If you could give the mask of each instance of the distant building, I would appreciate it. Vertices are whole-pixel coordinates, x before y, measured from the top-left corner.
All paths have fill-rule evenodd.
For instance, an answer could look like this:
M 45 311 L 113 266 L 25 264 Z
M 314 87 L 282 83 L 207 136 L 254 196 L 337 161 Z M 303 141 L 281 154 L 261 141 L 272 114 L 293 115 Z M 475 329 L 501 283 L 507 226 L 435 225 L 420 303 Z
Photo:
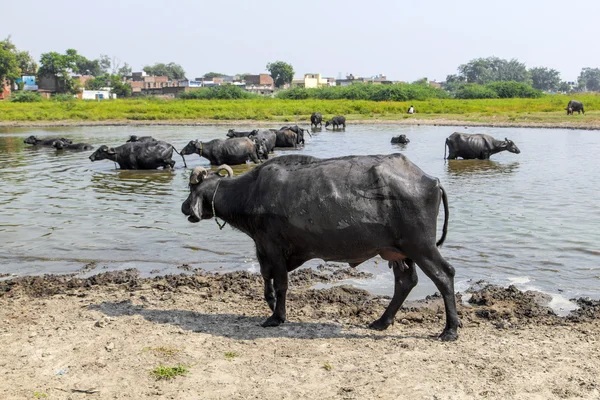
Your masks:
M 275 86 L 273 78 L 268 74 L 261 74 L 257 75 L 247 75 L 245 81 L 245 90 L 250 92 L 255 93 L 266 95 L 270 95 L 274 93 Z
M 348 74 L 345 79 L 336 79 L 335 84 L 336 82 L 336 86 L 349 86 L 355 83 L 364 83 L 365 79 L 361 77 L 357 77 L 351 74 Z
M 102 88 L 105 90 L 83 90 L 81 94 L 81 100 L 102 100 L 115 99 L 117 98 L 116 94 L 113 94 L 110 92 L 110 88 Z
M 429 81 L 429 86 L 435 87 L 436 88 L 441 89 L 443 82 L 438 82 L 435 80 L 433 81 Z
M 16 79 L 15 83 L 18 85 L 22 83 L 23 85 L 23 90 L 26 91 L 36 91 L 38 90 L 38 86 L 36 83 L 36 77 L 27 75 L 28 76 L 23 76 L 20 78 Z
M 143 72 L 135 72 L 130 76 L 125 78 L 125 82 L 130 84 L 132 88 L 132 95 L 141 94 L 142 89 L 158 89 L 166 87 L 175 87 L 179 86 L 179 81 L 176 80 L 172 81 L 166 76 L 150 76 Z
M 304 75 L 304 78 L 292 80 L 291 86 L 294 87 L 313 88 L 326 87 L 332 85 L 328 78 L 322 78 L 321 74 L 308 73 Z

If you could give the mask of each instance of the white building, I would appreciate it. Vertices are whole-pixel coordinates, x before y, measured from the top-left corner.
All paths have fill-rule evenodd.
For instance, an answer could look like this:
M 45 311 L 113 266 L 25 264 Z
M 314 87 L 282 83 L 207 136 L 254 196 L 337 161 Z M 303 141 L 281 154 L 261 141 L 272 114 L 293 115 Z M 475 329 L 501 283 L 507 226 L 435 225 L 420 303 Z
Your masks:
M 82 95 L 82 100 L 97 100 L 116 99 L 118 95 L 110 93 L 110 90 L 83 90 Z

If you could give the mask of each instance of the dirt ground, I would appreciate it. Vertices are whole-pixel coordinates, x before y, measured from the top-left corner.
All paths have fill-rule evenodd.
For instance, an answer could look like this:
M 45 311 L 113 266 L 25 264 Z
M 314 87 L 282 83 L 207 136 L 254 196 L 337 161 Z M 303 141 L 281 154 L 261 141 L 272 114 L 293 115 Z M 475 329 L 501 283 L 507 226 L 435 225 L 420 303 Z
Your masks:
M 379 316 L 389 298 L 373 296 L 362 290 L 346 286 L 314 291 L 309 287 L 318 282 L 334 282 L 350 275 L 360 279 L 367 276 L 349 269 L 323 267 L 320 271 L 301 270 L 292 274 L 288 306 L 288 322 L 279 327 L 265 329 L 258 325 L 270 314 L 262 298 L 262 278 L 244 271 L 220 275 L 197 271 L 191 274 L 139 279 L 137 270 L 103 273 L 82 280 L 76 275 L 14 278 L 0 282 L 0 399 L 9 399 L 333 399 L 600 399 L 600 302 L 579 298 L 579 310 L 562 319 L 543 304 L 549 300 L 542 294 L 479 284 L 470 293 L 456 294 L 463 326 L 455 343 L 435 340 L 444 325 L 443 304 L 438 296 L 407 304 L 398 314 L 396 323 L 383 333 L 366 329 L 366 325 Z M 185 366 L 188 373 L 169 380 L 157 378 L 150 373 L 159 366 Z
M 286 122 L 278 121 L 230 120 L 225 121 L 219 120 L 150 120 L 146 121 L 132 120 L 77 121 L 0 121 L 0 127 L 38 128 L 51 127 L 109 126 L 205 126 L 209 125 L 232 126 L 262 126 L 277 127 L 294 124 L 308 125 L 309 121 Z M 479 122 L 449 119 L 449 118 L 436 117 L 429 119 L 412 118 L 396 120 L 373 119 L 369 120 L 352 120 L 347 123 L 354 125 L 368 125 L 381 124 L 406 125 L 453 126 L 488 127 L 540 128 L 555 129 L 600 130 L 600 121 L 594 120 L 581 120 L 562 122 L 525 122 L 489 121 Z

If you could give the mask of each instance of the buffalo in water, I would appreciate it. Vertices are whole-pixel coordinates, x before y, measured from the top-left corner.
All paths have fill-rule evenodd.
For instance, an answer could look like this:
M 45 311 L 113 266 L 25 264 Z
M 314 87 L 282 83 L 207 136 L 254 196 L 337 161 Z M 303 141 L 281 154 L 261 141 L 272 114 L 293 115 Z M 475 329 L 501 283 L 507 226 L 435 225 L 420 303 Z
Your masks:
M 329 125 L 332 125 L 333 129 L 337 129 L 341 125 L 344 130 L 346 126 L 346 118 L 343 116 L 335 116 L 337 117 L 333 117 L 330 121 L 326 121 L 325 125 L 326 129 Z
M 256 138 L 252 139 L 246 138 L 231 138 L 229 139 L 215 139 L 207 142 L 203 142 L 199 140 L 191 141 L 181 150 L 181 155 L 196 154 L 209 160 L 212 165 L 218 165 L 226 163 L 233 165 L 244 164 L 248 161 L 252 161 L 255 163 L 260 163 L 262 158 L 268 159 L 268 152 L 264 143 L 260 140 Z
M 316 129 L 318 124 L 320 128 L 321 126 L 322 128 L 322 114 L 318 112 L 313 112 L 311 115 L 310 119 L 311 121 L 311 129 L 314 125 L 314 129 L 315 127 Z
M 293 125 L 295 126 L 284 126 L 280 128 L 280 131 L 286 130 L 290 130 L 297 134 L 298 136 L 298 144 L 304 144 L 305 142 L 304 135 L 305 131 L 311 137 L 313 136 L 312 135 L 309 130 L 310 129 L 305 129 L 301 128 L 297 125 Z
M 455 341 L 460 323 L 456 309 L 454 287 L 454 267 L 437 251 L 446 238 L 449 217 L 446 193 L 437 178 L 429 176 L 401 154 L 369 156 L 352 156 L 324 159 L 300 155 L 288 155 L 275 158 L 234 179 L 232 169 L 224 165 L 214 173 L 197 166 L 190 175 L 190 193 L 182 205 L 182 211 L 193 224 L 203 219 L 218 218 L 253 239 L 264 282 L 264 297 L 273 314 L 263 322 L 262 327 L 274 327 L 286 322 L 286 298 L 288 287 L 288 274 L 310 259 L 319 258 L 328 261 L 346 262 L 354 267 L 378 255 L 388 261 L 395 277 L 394 295 L 383 315 L 369 326 L 373 329 L 383 330 L 393 323 L 395 316 L 417 281 L 416 265 L 432 280 L 442 295 L 445 305 L 446 325 L 439 339 Z M 441 238 L 436 242 L 437 219 L 441 203 L 445 214 Z M 223 170 L 228 177 L 220 176 Z
M 579 101 L 574 100 L 570 100 L 567 106 L 566 111 L 567 111 L 567 115 L 573 115 L 575 111 L 579 113 L 577 114 L 581 114 L 581 113 L 585 114 L 584 107 L 583 103 Z
M 248 137 L 254 135 L 255 135 L 259 132 L 258 130 L 246 131 L 236 131 L 233 129 L 229 129 L 228 133 L 225 135 L 229 138 L 244 137 Z
M 116 162 L 121 169 L 144 170 L 162 168 L 164 169 L 173 168 L 176 162 L 172 158 L 172 154 L 174 150 L 177 152 L 171 144 L 161 141 L 145 141 L 141 142 L 130 142 L 114 148 L 102 145 L 89 157 L 92 162 L 107 159 Z
M 157 141 L 156 139 L 151 136 L 142 136 L 140 137 L 135 135 L 131 135 L 129 139 L 125 142 L 142 142 L 153 141 Z
M 506 138 L 504 141 L 494 139 L 492 136 L 484 134 L 470 134 L 455 132 L 447 138 L 445 144 L 448 149 L 448 155 L 447 159 L 454 159 L 458 158 L 469 159 L 479 159 L 484 160 L 489 159 L 491 155 L 504 151 L 519 154 L 520 150 L 512 141 Z M 446 146 L 445 151 L 444 158 L 446 158 Z
M 249 136 L 250 140 L 258 139 L 265 147 L 266 153 L 272 153 L 277 143 L 277 137 L 276 130 L 272 130 L 260 130 L 255 134 Z
M 77 144 L 67 143 L 60 140 L 58 140 L 53 143 L 53 147 L 59 150 L 69 149 L 70 150 L 91 150 L 95 147 L 90 144 L 86 143 L 75 143 Z
M 411 141 L 403 134 L 400 135 L 395 137 L 392 137 L 391 142 L 393 144 L 407 144 Z
M 24 140 L 24 143 L 33 145 L 38 146 L 53 146 L 54 142 L 57 141 L 61 141 L 65 143 L 71 144 L 72 140 L 64 138 L 54 138 L 38 139 L 38 138 L 34 136 L 30 136 Z

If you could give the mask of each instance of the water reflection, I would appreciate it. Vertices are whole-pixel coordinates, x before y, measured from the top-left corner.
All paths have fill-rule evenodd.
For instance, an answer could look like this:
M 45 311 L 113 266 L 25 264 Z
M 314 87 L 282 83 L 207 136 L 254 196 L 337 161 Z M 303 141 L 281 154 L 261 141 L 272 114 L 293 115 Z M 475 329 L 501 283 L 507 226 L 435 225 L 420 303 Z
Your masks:
M 110 172 L 96 172 L 92 175 L 90 184 L 91 188 L 100 193 L 118 193 L 125 194 L 138 193 L 146 195 L 167 195 L 172 192 L 170 189 L 174 178 L 177 174 L 175 172 L 167 170 L 117 170 Z
M 516 172 L 519 168 L 519 162 L 517 161 L 509 163 L 504 163 L 488 160 L 447 160 L 446 166 L 446 170 L 449 175 L 457 176 L 466 175 L 490 175 L 511 174 Z

